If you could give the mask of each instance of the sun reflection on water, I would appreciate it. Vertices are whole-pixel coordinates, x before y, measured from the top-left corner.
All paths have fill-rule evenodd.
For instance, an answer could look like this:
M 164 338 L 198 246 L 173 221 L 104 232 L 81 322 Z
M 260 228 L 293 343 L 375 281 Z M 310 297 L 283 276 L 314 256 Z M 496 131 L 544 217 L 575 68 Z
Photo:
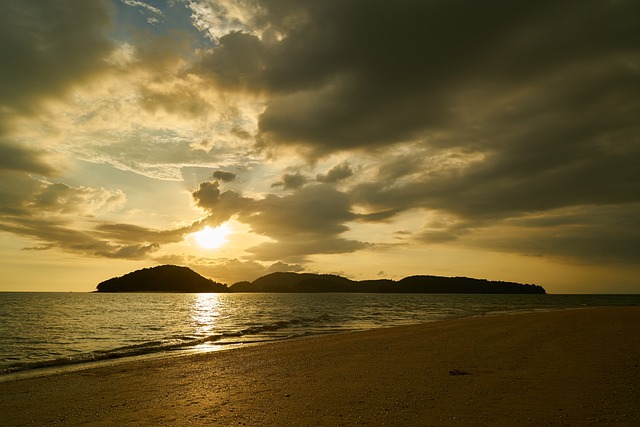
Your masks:
M 218 294 L 208 294 L 200 293 L 195 295 L 190 315 L 193 321 L 194 335 L 199 338 L 213 337 L 217 328 L 217 320 L 221 314 L 221 302 Z M 202 351 L 213 350 L 215 341 L 213 340 L 196 345 L 195 349 Z

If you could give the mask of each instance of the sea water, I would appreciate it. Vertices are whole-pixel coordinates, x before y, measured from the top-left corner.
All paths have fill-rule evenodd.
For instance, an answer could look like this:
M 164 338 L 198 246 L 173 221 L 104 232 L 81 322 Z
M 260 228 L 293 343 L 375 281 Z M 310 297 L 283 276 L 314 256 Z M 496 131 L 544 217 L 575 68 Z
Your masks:
M 593 306 L 640 305 L 640 295 L 517 295 L 417 294 L 351 294 L 347 293 L 295 294 L 244 293 L 228 294 L 110 293 L 9 293 L 0 293 L 0 377 L 9 373 L 47 367 L 76 366 L 102 360 L 110 360 L 130 357 L 216 350 L 246 344 L 294 338 L 318 334 L 353 331 L 420 323 L 452 318 L 528 311 L 561 309 Z

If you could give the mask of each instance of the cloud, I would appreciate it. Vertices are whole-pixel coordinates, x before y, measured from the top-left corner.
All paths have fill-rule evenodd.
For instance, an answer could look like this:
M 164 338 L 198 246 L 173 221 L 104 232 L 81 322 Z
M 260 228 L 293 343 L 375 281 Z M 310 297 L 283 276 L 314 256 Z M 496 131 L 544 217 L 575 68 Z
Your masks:
M 112 247 L 113 246 L 106 246 L 103 250 L 102 248 L 94 250 L 94 255 L 108 258 L 131 259 L 143 259 L 152 253 L 160 249 L 160 245 L 153 243 L 155 244 L 144 245 L 136 244 Z
M 490 228 L 476 236 L 476 244 L 496 250 L 535 256 L 549 256 L 586 264 L 616 264 L 624 263 L 637 264 L 640 260 L 640 247 L 637 243 L 640 238 L 640 202 L 621 206 L 580 206 L 559 209 L 547 212 L 543 215 L 533 214 L 507 220 L 494 226 L 501 232 L 493 232 Z
M 343 163 L 333 167 L 325 174 L 317 174 L 315 179 L 319 182 L 326 183 L 333 183 L 338 182 L 350 177 L 354 174 L 353 170 L 348 163 Z
M 293 148 L 313 162 L 336 153 L 372 158 L 360 177 L 354 177 L 343 191 L 350 203 L 377 214 L 367 219 L 385 221 L 404 212 L 425 212 L 451 219 L 451 225 L 427 225 L 414 236 L 426 242 L 455 242 L 506 221 L 573 207 L 609 208 L 623 213 L 640 199 L 640 173 L 634 162 L 640 155 L 639 134 L 640 99 L 638 47 L 632 40 L 640 39 L 640 27 L 634 17 L 640 13 L 640 6 L 634 1 L 595 1 L 537 2 L 533 3 L 402 1 L 390 7 L 383 2 L 329 1 L 262 3 L 250 19 L 244 19 L 245 29 L 220 45 L 219 62 L 202 60 L 202 72 L 228 91 L 252 92 L 265 98 L 265 107 L 258 121 L 257 146 L 270 153 Z M 326 184 L 347 176 L 349 169 L 344 167 L 316 175 L 316 180 Z M 241 67 L 246 65 L 243 82 L 223 77 L 225 72 Z M 241 41 L 251 44 L 255 62 L 248 64 L 239 47 Z M 599 236 L 609 227 L 586 227 L 583 232 Z
M 210 77 L 222 88 L 237 90 L 257 87 L 257 82 L 261 77 L 264 47 L 261 41 L 257 36 L 238 32 L 232 32 L 220 38 L 219 45 L 205 56 L 195 71 L 199 72 Z
M 237 193 L 231 190 L 221 192 L 219 188 L 219 181 L 206 181 L 200 183 L 198 189 L 192 192 L 192 196 L 197 205 L 210 213 L 209 220 L 213 221 L 212 225 L 217 225 L 229 219 L 235 214 L 243 210 L 249 205 L 255 202 L 249 198 L 244 198 Z
M 147 17 L 147 22 L 151 24 L 155 24 L 161 21 L 165 16 L 163 12 L 159 9 L 141 1 L 135 0 L 120 0 L 126 5 L 132 7 L 136 7 L 141 9 L 141 13 L 145 14 Z
M 122 209 L 126 202 L 126 195 L 120 189 L 110 190 L 103 188 L 94 188 L 82 186 L 76 187 L 61 183 L 55 183 L 42 179 L 37 179 L 27 176 L 16 174 L 7 174 L 0 184 L 0 212 L 5 212 L 27 217 L 45 216 L 49 218 L 53 216 L 92 216 L 101 212 L 113 212 Z
M 133 259 L 140 259 L 158 250 L 161 246 L 156 243 L 145 244 L 135 243 L 118 244 L 97 238 L 92 231 L 82 231 L 63 219 L 58 218 L 50 219 L 43 217 L 38 217 L 6 215 L 0 223 L 0 230 L 34 239 L 39 243 L 37 247 L 43 249 L 59 249 L 68 252 L 97 257 Z
M 223 182 L 231 182 L 235 180 L 236 180 L 237 176 L 235 173 L 230 172 L 221 170 L 213 171 L 212 178 L 219 180 Z
M 87 2 L 80 0 L 71 0 L 64 2 L 43 2 L 35 0 L 26 0 L 18 2 L 3 2 L 0 8 L 0 54 L 3 58 L 0 68 L 0 91 L 3 95 L 0 104 L 6 110 L 13 112 L 32 112 L 44 97 L 61 95 L 74 86 L 104 71 L 106 65 L 101 61 L 113 50 L 113 44 L 107 37 L 105 31 L 110 22 L 110 10 L 106 2 Z
M 86 256 L 97 257 L 129 259 L 143 259 L 156 252 L 164 245 L 182 241 L 184 235 L 193 231 L 193 227 L 200 224 L 167 230 L 159 230 L 128 224 L 98 222 L 92 226 L 86 224 L 83 228 L 66 217 L 49 217 L 41 212 L 37 215 L 19 214 L 13 212 L 5 215 L 0 223 L 0 231 L 4 231 L 33 239 L 38 242 L 36 246 L 24 249 L 31 249 L 46 250 L 57 249 Z
M 357 217 L 351 210 L 350 202 L 347 195 L 326 185 L 315 185 L 306 187 L 291 195 L 280 197 L 273 195 L 268 195 L 264 198 L 255 202 L 249 211 L 242 212 L 238 219 L 249 224 L 256 233 L 269 236 L 278 239 L 294 240 L 305 236 L 312 235 L 319 237 L 325 235 L 329 236 L 339 234 L 349 229 L 345 224 Z
M 303 187 L 308 181 L 307 177 L 302 174 L 298 172 L 294 174 L 283 174 L 281 181 L 278 181 L 272 184 L 271 187 L 283 187 L 284 190 L 297 190 Z
M 72 187 L 66 184 L 45 182 L 43 187 L 34 197 L 33 201 L 28 206 L 28 208 L 39 212 L 47 212 L 72 213 L 76 214 L 83 213 L 90 214 L 99 210 L 118 210 L 125 206 L 126 200 L 125 194 L 120 190 L 111 191 L 103 188 L 98 189 L 86 187 Z
M 308 261 L 308 256 L 316 254 L 335 254 L 350 253 L 372 246 L 364 242 L 331 236 L 323 236 L 315 234 L 300 235 L 298 239 L 285 239 L 281 240 L 276 243 L 270 242 L 265 242 L 249 248 L 247 248 L 247 252 L 252 253 L 258 260 L 278 260 L 282 259 L 294 262 L 304 262 Z
M 254 20 L 254 13 L 262 8 L 256 0 L 219 0 L 218 1 L 200 2 L 191 1 L 186 3 L 186 7 L 191 11 L 191 15 L 192 25 L 202 33 L 215 42 L 225 35 L 235 32 L 248 30 L 249 22 Z
M 65 147 L 68 152 L 78 158 L 95 163 L 107 163 L 121 170 L 131 171 L 152 178 L 166 180 L 182 180 L 181 169 L 186 166 L 211 166 L 210 160 L 213 155 L 218 154 L 224 159 L 224 153 L 217 150 L 208 151 L 194 146 L 194 140 L 173 130 L 160 128 L 140 127 L 134 131 L 130 129 L 112 129 L 110 134 L 109 129 L 100 129 L 95 132 L 90 131 L 85 135 L 88 139 L 92 135 L 95 139 L 86 143 L 74 144 Z
M 350 252 L 367 247 L 366 243 L 339 237 L 349 229 L 347 223 L 361 218 L 353 213 L 348 195 L 326 184 L 318 184 L 304 187 L 292 194 L 281 197 L 269 193 L 262 199 L 246 198 L 230 190 L 222 192 L 217 181 L 200 183 L 199 188 L 192 193 L 196 205 L 208 211 L 209 216 L 207 220 L 216 225 L 233 217 L 239 221 L 249 225 L 253 233 L 271 238 L 273 242 L 265 242 L 246 250 L 260 260 L 292 260 L 298 263 L 308 255 L 322 253 L 339 253 Z
M 516 216 L 534 211 L 541 211 L 574 205 L 635 203 L 640 199 L 640 173 L 633 165 L 633 158 L 640 154 L 640 147 L 634 147 L 630 144 L 613 150 L 594 138 L 589 141 L 581 141 L 581 150 L 576 150 L 574 155 L 564 154 L 561 145 L 539 154 L 536 145 L 524 145 L 517 148 L 517 155 L 514 149 L 490 156 L 480 162 L 472 162 L 464 167 L 441 171 L 435 174 L 424 173 L 405 181 L 396 181 L 392 185 L 387 181 L 380 179 L 356 185 L 352 193 L 355 201 L 378 209 L 393 208 L 404 210 L 420 207 L 444 211 L 468 218 L 478 220 Z M 424 170 L 428 171 L 429 161 L 424 160 Z M 562 161 L 557 158 L 564 155 L 568 157 Z M 517 162 L 522 162 L 522 167 L 516 168 Z M 550 144 L 558 139 L 550 137 Z
M 5 60 L 0 65 L 0 108 L 3 112 L 0 122 L 0 169 L 19 168 L 27 172 L 51 176 L 62 169 L 51 155 L 74 157 L 97 163 L 107 163 L 117 168 L 161 179 L 180 180 L 180 168 L 191 165 L 211 167 L 216 164 L 229 164 L 228 159 L 249 157 L 242 145 L 248 146 L 247 135 L 251 135 L 257 119 L 246 116 L 246 104 L 236 98 L 226 99 L 206 80 L 185 72 L 197 56 L 196 49 L 203 47 L 197 31 L 189 26 L 189 12 L 186 5 L 178 3 L 162 6 L 163 10 L 143 1 L 87 2 L 72 0 L 52 3 L 26 0 L 0 5 L 0 52 Z M 151 18 L 163 20 L 152 26 L 132 27 L 142 24 L 140 12 Z
M 505 99 L 517 91 L 528 94 L 502 111 L 505 117 L 514 114 L 508 110 L 531 106 L 539 93 L 553 94 L 543 80 L 561 79 L 565 90 L 593 99 L 600 94 L 604 103 L 608 91 L 597 81 L 603 78 L 616 81 L 630 89 L 631 75 L 637 75 L 636 48 L 630 41 L 639 35 L 638 25 L 630 17 L 638 13 L 638 5 L 631 2 L 545 2 L 509 4 L 464 2 L 404 1 L 395 5 L 392 11 L 384 3 L 324 1 L 305 6 L 308 10 L 293 28 L 282 28 L 284 19 L 304 13 L 296 6 L 269 9 L 268 22 L 287 35 L 276 46 L 270 47 L 265 55 L 262 78 L 256 80 L 256 90 L 269 90 L 272 94 L 260 119 L 260 136 L 266 145 L 303 145 L 319 154 L 358 148 L 368 149 L 415 140 L 423 133 L 445 130 L 463 119 L 462 112 L 473 114 L 466 105 L 477 94 L 485 94 L 493 99 Z M 633 91 L 623 96 L 626 106 L 636 98 Z M 530 91 L 523 90 L 542 83 L 542 90 Z M 589 76 L 593 69 L 599 69 L 602 76 Z M 549 99 L 542 107 L 553 106 L 553 99 Z M 471 141 L 461 140 L 452 143 L 466 145 Z
M 639 139 L 640 98 L 638 49 L 640 4 L 633 1 L 580 0 L 523 2 L 423 1 L 328 0 L 292 1 L 229 0 L 173 3 L 157 8 L 154 2 L 127 0 L 118 3 L 81 1 L 51 2 L 28 0 L 0 4 L 0 124 L 0 208 L 2 229 L 36 240 L 35 248 L 53 248 L 95 256 L 146 257 L 177 241 L 197 224 L 165 230 L 127 223 L 118 217 L 126 199 L 121 189 L 87 185 L 55 158 L 82 159 L 164 180 L 183 181 L 182 170 L 191 166 L 214 171 L 210 182 L 191 181 L 193 205 L 207 213 L 201 224 L 214 226 L 233 218 L 248 225 L 252 232 L 269 240 L 247 250 L 257 260 L 302 262 L 317 254 L 342 253 L 375 248 L 364 240 L 369 226 L 407 244 L 448 244 L 537 255 L 631 262 L 637 258 L 632 219 L 640 202 Z M 552 227 L 541 219 L 563 223 Z M 241 181 L 229 170 L 242 171 Z
M 166 231 L 162 231 L 124 224 L 111 224 L 93 218 L 106 212 L 115 212 L 123 208 L 126 201 L 124 193 L 120 190 L 112 190 L 82 186 L 75 187 L 60 183 L 55 183 L 22 175 L 8 174 L 0 183 L 0 230 L 32 239 L 38 244 L 27 249 L 49 250 L 57 249 L 86 256 L 131 259 L 139 259 L 159 250 L 161 245 L 182 240 L 182 235 L 190 231 L 190 227 Z
M 292 260 L 299 261 L 312 254 L 329 253 L 347 253 L 366 247 L 365 243 L 339 237 L 350 228 L 346 224 L 358 217 L 351 210 L 351 205 L 348 195 L 323 184 L 304 187 L 295 193 L 282 197 L 270 195 L 252 205 L 250 210 L 244 211 L 238 216 L 238 220 L 249 224 L 254 232 L 271 238 L 275 242 L 266 242 L 247 249 L 259 259 L 268 260 Z
M 146 242 L 155 245 L 173 243 L 182 241 L 184 236 L 194 231 L 201 226 L 198 221 L 194 224 L 167 230 L 159 230 L 130 224 L 114 223 L 106 223 L 98 224 L 95 228 L 96 235 L 103 239 L 120 243 L 141 242 Z
M 31 173 L 48 176 L 53 175 L 57 172 L 55 168 L 47 162 L 45 153 L 0 140 L 0 174 L 4 171 L 21 172 Z

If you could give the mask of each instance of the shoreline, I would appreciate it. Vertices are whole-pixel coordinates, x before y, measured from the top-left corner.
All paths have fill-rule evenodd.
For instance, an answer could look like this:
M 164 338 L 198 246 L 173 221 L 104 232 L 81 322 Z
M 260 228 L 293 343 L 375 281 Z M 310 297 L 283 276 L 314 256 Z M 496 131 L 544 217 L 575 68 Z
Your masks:
M 554 422 L 566 426 L 605 422 L 616 425 L 640 425 L 640 331 L 640 307 L 615 307 L 488 315 L 437 321 L 422 324 L 316 336 L 246 346 L 207 353 L 179 355 L 152 359 L 118 361 L 111 365 L 44 376 L 0 382 L 0 420 L 3 425 L 114 424 L 163 425 L 207 424 L 218 425 L 242 424 L 253 425 L 348 425 L 367 422 L 376 425 L 535 425 Z
M 595 308 L 586 306 L 584 307 L 547 308 L 536 308 L 511 311 L 501 310 L 468 315 L 457 316 L 411 324 L 384 326 L 358 330 L 334 331 L 308 335 L 291 336 L 286 338 L 268 339 L 259 339 L 242 342 L 222 342 L 209 347 L 205 350 L 199 350 L 195 348 L 186 347 L 136 354 L 99 357 L 95 359 L 90 358 L 74 360 L 63 358 L 59 360 L 47 360 L 40 362 L 34 362 L 33 366 L 5 372 L 0 371 L 0 382 L 10 382 L 16 380 L 56 375 L 130 362 L 150 360 L 161 358 L 183 357 L 197 354 L 223 351 L 255 345 L 267 344 L 280 341 L 285 341 L 317 337 L 327 335 L 369 331 L 370 330 L 395 328 L 406 326 L 414 326 L 422 324 L 442 321 L 490 316 L 505 316 L 529 313 Z

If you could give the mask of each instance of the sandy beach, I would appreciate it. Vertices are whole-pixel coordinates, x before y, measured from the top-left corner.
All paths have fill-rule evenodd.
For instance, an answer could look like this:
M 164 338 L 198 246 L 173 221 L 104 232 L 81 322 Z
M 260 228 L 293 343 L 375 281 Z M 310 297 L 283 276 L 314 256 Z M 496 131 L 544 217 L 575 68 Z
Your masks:
M 436 322 L 419 325 L 297 339 L 204 354 L 127 362 L 74 372 L 0 383 L 0 424 L 4 426 L 39 425 L 358 425 L 438 426 L 442 425 L 479 426 L 601 425 L 640 426 L 640 307 L 574 309 L 570 310 L 480 317 Z

